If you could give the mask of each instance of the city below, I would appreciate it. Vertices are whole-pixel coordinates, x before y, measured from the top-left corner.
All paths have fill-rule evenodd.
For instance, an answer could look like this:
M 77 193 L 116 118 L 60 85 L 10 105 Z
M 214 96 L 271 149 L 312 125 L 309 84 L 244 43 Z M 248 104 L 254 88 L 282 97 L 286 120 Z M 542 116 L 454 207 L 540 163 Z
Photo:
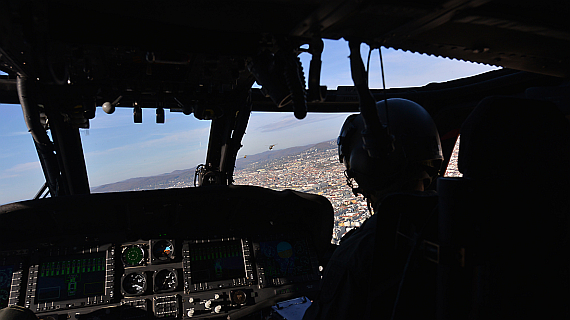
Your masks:
M 332 242 L 337 243 L 343 235 L 351 229 L 360 226 L 369 216 L 366 200 L 361 196 L 356 197 L 347 185 L 344 173 L 344 165 L 339 162 L 336 141 L 328 141 L 316 145 L 298 153 L 272 160 L 251 163 L 245 168 L 234 172 L 234 185 L 251 185 L 260 186 L 276 190 L 283 190 L 288 189 L 322 195 L 330 201 L 334 209 L 334 215 L 335 225 L 332 237 Z

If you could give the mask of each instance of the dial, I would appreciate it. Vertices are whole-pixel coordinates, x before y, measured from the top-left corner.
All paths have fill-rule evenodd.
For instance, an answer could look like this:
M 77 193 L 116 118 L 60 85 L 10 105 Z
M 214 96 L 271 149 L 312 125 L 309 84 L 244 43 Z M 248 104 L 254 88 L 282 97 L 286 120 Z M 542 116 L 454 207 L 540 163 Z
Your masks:
M 178 285 L 178 280 L 177 273 L 175 269 L 161 269 L 163 270 L 156 271 L 154 275 L 154 288 L 155 292 L 166 292 L 175 290 Z
M 239 305 L 244 305 L 247 301 L 247 295 L 244 291 L 240 290 L 235 290 L 237 291 L 231 291 L 230 294 L 231 300 L 234 304 Z
M 0 287 L 3 288 L 8 288 L 10 284 L 12 277 L 12 268 L 5 267 L 5 270 L 4 267 L 0 268 Z
M 170 260 L 174 258 L 174 246 L 172 241 L 168 240 L 159 240 L 152 244 L 152 252 L 153 258 L 159 261 L 165 261 Z
M 141 273 L 131 273 L 125 276 L 122 281 L 122 287 L 125 293 L 129 295 L 139 295 L 143 294 L 146 290 L 147 286 L 147 281 L 146 277 L 144 273 L 140 272 Z
M 122 255 L 122 259 L 124 264 L 126 267 L 143 265 L 142 264 L 144 263 L 145 251 L 140 245 L 132 245 L 124 247 L 123 248 Z

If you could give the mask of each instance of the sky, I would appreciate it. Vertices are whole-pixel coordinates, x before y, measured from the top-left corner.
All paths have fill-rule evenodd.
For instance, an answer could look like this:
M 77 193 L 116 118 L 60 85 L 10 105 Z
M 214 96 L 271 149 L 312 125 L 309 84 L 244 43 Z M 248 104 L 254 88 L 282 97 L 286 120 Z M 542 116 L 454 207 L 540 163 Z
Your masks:
M 89 178 L 91 187 L 137 177 L 167 173 L 176 170 L 194 168 L 205 160 L 207 150 L 210 121 L 199 121 L 194 116 L 165 110 L 165 124 L 156 124 L 154 112 L 149 109 L 143 110 L 143 124 L 134 124 L 131 108 L 119 108 L 110 116 L 97 107 L 96 116 L 90 122 L 90 128 L 80 130 Z M 24 122 L 20 105 L 0 104 L 0 146 L 3 151 L 0 155 L 0 204 L 33 198 L 45 181 L 33 142 Z M 299 121 L 291 114 L 269 113 L 253 113 L 246 131 L 238 157 L 260 153 L 268 150 L 269 145 L 275 145 L 274 150 L 304 145 L 335 139 L 347 114 L 317 114 L 309 113 L 305 119 Z M 497 67 L 382 48 L 386 88 L 422 86 L 432 82 L 441 82 L 473 75 L 492 70 Z M 321 84 L 333 90 L 338 86 L 352 86 L 352 81 L 350 73 L 348 44 L 344 41 L 325 40 L 325 47 L 322 58 Z M 370 66 L 370 88 L 382 88 L 378 49 L 372 52 Z M 310 55 L 304 52 L 300 57 L 307 76 Z M 368 55 L 368 49 L 363 44 L 363 54 Z

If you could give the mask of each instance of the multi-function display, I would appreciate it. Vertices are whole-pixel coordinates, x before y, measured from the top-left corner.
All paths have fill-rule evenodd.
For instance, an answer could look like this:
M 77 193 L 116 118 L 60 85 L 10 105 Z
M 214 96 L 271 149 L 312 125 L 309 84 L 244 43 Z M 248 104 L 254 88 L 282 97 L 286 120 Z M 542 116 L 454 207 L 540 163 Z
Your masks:
M 105 273 L 106 257 L 105 252 L 92 253 L 68 256 L 46 257 L 40 261 L 37 277 L 36 298 L 36 303 L 77 299 L 88 297 L 104 295 L 105 287 Z
M 306 241 L 302 239 L 290 241 L 263 241 L 259 242 L 259 252 L 256 257 L 257 263 L 264 268 L 265 276 L 269 279 L 305 275 L 313 273 L 311 265 L 311 259 Z
M 189 252 L 190 269 L 192 277 L 192 283 L 201 283 L 226 280 L 240 278 L 244 278 L 246 275 L 241 240 L 232 240 L 230 241 L 219 241 L 204 243 L 195 243 L 190 245 Z

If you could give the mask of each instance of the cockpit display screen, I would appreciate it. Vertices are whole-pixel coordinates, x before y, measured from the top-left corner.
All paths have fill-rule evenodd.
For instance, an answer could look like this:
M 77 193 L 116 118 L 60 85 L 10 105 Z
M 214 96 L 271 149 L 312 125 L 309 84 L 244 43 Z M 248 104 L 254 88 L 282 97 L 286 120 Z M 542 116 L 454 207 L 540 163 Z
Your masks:
M 0 309 L 8 306 L 8 302 L 11 283 L 12 281 L 12 277 L 14 269 L 10 264 L 9 266 L 0 266 Z
M 37 278 L 36 297 L 36 303 L 78 299 L 88 297 L 104 295 L 105 283 L 105 274 L 106 256 L 105 252 L 98 252 L 78 255 L 66 256 L 46 257 L 40 261 Z
M 256 258 L 258 263 L 264 267 L 266 277 L 272 279 L 285 277 L 306 275 L 312 273 L 311 260 L 306 240 L 294 240 L 290 241 L 265 241 L 259 243 L 260 252 Z
M 204 243 L 197 243 L 191 244 L 189 249 L 190 257 L 190 266 L 192 283 L 200 283 L 233 279 L 240 278 L 244 278 L 246 275 L 241 240 L 232 240 L 230 241 L 219 241 Z

